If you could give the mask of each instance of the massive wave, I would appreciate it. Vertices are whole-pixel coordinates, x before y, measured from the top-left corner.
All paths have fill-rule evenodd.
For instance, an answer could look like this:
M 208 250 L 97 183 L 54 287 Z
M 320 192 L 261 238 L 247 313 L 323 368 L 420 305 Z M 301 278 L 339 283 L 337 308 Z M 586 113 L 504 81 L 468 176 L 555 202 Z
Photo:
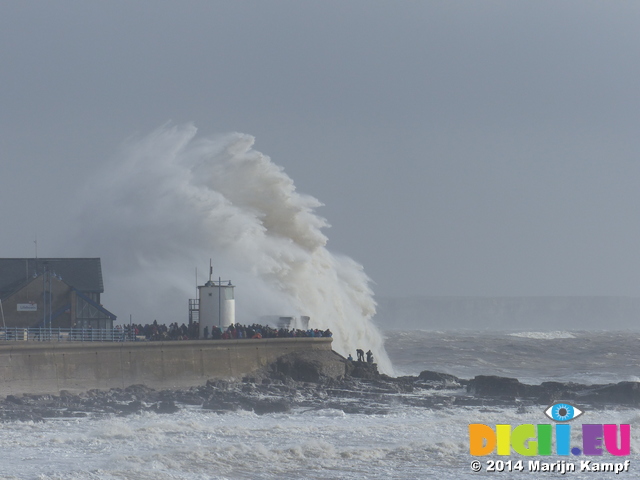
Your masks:
M 291 178 L 267 156 L 253 149 L 254 139 L 251 135 L 235 133 L 213 138 L 196 138 L 197 129 L 189 124 L 182 126 L 165 126 L 140 139 L 129 141 L 115 158 L 108 162 L 82 194 L 79 238 L 87 255 L 102 257 L 105 276 L 105 306 L 128 322 L 131 314 L 134 323 L 187 321 L 187 298 L 195 298 L 196 286 L 208 279 L 209 259 L 213 261 L 215 279 L 232 280 L 236 288 L 236 320 L 240 323 L 253 323 L 266 315 L 293 316 L 309 315 L 311 328 L 331 329 L 334 334 L 333 348 L 344 355 L 355 354 L 355 348 L 371 349 L 382 372 L 392 373 L 392 367 L 384 349 L 382 337 L 371 321 L 376 306 L 368 277 L 359 264 L 350 258 L 332 253 L 326 248 L 327 238 L 322 230 L 329 224 L 314 212 L 321 204 L 317 199 L 297 192 Z M 202 274 L 196 281 L 197 267 Z

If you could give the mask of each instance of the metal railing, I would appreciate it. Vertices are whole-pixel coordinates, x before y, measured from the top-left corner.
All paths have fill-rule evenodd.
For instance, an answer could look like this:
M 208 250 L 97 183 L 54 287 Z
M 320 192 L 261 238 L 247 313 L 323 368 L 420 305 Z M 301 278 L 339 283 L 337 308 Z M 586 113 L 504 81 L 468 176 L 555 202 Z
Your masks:
M 79 342 L 113 342 L 136 341 L 142 341 L 146 340 L 144 336 L 136 336 L 134 332 L 119 328 L 107 329 L 78 328 L 7 328 L 5 329 L 0 329 L 0 342 L 8 341 L 25 342 L 41 341 L 54 342 L 81 341 Z

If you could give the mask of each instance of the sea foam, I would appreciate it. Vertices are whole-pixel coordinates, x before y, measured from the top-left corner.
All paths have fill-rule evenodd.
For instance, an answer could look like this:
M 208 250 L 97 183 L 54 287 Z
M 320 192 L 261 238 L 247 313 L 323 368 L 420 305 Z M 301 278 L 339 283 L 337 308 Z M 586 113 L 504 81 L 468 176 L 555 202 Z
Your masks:
M 519 332 L 507 334 L 514 337 L 544 340 L 567 339 L 571 339 L 576 338 L 572 333 L 564 331 L 550 331 L 546 332 Z

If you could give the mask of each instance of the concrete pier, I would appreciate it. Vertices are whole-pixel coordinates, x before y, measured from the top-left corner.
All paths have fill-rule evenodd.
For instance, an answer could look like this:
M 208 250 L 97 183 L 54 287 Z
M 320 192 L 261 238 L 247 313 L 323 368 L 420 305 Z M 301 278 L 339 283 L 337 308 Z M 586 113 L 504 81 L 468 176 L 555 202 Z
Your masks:
M 293 352 L 322 351 L 331 351 L 332 338 L 297 337 L 292 338 L 243 339 L 239 340 L 206 340 L 155 342 L 5 342 L 0 344 L 0 395 L 37 394 L 58 394 L 61 390 L 77 393 L 93 389 L 125 388 L 135 384 L 143 384 L 152 388 L 184 388 L 203 384 L 209 379 L 240 379 L 275 361 L 280 357 Z

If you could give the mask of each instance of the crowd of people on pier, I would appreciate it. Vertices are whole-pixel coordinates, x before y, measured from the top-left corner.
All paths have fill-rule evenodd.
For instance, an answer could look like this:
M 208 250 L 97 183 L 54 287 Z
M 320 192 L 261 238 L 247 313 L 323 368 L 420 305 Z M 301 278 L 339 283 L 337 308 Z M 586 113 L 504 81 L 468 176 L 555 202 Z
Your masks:
M 167 325 L 159 324 L 155 319 L 152 324 L 142 324 L 119 325 L 114 328 L 121 330 L 123 339 L 155 341 L 208 339 L 217 340 L 240 339 L 282 338 L 297 337 L 333 337 L 331 330 L 309 329 L 305 330 L 285 327 L 276 328 L 268 325 L 262 325 L 255 323 L 251 325 L 232 324 L 223 330 L 219 326 L 205 327 L 201 338 L 198 322 L 191 322 L 188 326 L 184 323 L 179 326 L 177 322 Z M 357 349 L 357 362 L 365 362 L 365 354 L 367 363 L 372 364 L 374 360 L 371 350 L 365 352 L 361 349 Z M 353 358 L 350 353 L 347 359 L 353 362 Z
M 332 337 L 332 332 L 328 329 L 324 330 L 314 329 L 276 328 L 266 325 L 262 325 L 255 323 L 251 325 L 232 324 L 223 329 L 217 326 L 209 327 L 205 326 L 202 337 L 200 337 L 200 331 L 198 322 L 192 322 L 188 325 L 183 324 L 179 326 L 177 322 L 167 325 L 159 324 L 155 319 L 152 324 L 142 324 L 119 325 L 115 327 L 122 330 L 123 338 L 136 339 L 154 341 L 179 340 L 211 339 L 215 340 L 238 339 L 280 338 L 295 337 Z
M 180 340 L 197 339 L 199 334 L 198 325 L 195 321 L 188 326 L 183 323 L 180 327 L 177 322 L 168 325 L 160 324 L 155 319 L 152 324 L 143 324 L 118 325 L 114 328 L 122 328 L 124 338 L 140 339 L 140 337 L 144 337 L 144 339 L 157 341 L 162 340 Z
M 218 339 L 238 339 L 251 338 L 255 339 L 264 338 L 305 337 L 332 337 L 332 332 L 328 329 L 323 331 L 318 329 L 310 329 L 306 330 L 283 328 L 276 328 L 255 323 L 249 326 L 245 326 L 238 324 L 232 324 L 224 331 L 216 326 L 212 326 L 210 333 L 208 327 L 204 327 L 204 338 Z

